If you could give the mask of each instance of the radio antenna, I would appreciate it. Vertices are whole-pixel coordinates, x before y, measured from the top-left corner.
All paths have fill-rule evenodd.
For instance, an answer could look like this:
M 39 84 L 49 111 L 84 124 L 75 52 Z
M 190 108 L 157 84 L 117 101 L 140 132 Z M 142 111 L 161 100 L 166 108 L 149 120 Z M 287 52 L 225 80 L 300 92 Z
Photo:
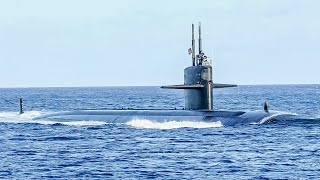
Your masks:
M 195 45 L 194 30 L 194 24 L 192 24 L 192 63 L 194 67 L 195 65 Z
M 199 55 L 202 51 L 202 45 L 201 32 L 201 22 L 198 23 L 199 29 Z

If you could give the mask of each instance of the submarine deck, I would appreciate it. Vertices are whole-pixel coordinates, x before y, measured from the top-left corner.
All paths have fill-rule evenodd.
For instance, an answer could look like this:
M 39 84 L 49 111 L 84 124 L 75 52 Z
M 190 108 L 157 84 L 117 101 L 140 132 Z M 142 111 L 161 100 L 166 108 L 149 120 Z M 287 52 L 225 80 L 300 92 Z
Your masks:
M 215 122 L 220 121 L 224 125 L 231 125 L 247 123 L 255 123 L 266 122 L 280 115 L 276 113 L 261 111 L 251 111 L 247 112 L 241 111 L 220 111 L 182 110 L 152 110 L 148 109 L 140 110 L 124 109 L 126 110 L 80 110 L 61 112 L 46 115 L 36 118 L 37 119 L 58 120 L 62 121 L 77 120 L 86 120 L 103 121 L 109 123 L 125 123 L 135 119 L 146 119 L 158 122 L 173 121 L 196 121 Z

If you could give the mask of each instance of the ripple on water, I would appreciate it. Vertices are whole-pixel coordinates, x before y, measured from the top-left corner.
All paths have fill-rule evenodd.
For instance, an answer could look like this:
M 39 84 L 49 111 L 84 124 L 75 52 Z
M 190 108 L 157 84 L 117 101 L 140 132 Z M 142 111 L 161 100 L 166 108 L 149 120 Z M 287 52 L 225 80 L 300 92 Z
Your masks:
M 110 125 L 103 122 L 69 122 L 35 121 L 31 118 L 53 111 L 89 108 L 118 108 L 127 107 L 144 108 L 151 107 L 168 108 L 183 107 L 183 91 L 167 91 L 153 87 L 50 88 L 26 89 L 0 89 L 0 155 L 1 159 L 0 168 L 0 179 L 140 179 L 262 179 L 315 179 L 319 178 L 320 164 L 319 142 L 320 132 L 320 118 L 313 112 L 320 112 L 319 105 L 320 94 L 311 86 L 241 86 L 237 88 L 215 91 L 215 106 L 224 109 L 254 109 L 261 108 L 265 97 L 269 99 L 270 109 L 299 114 L 297 118 L 285 119 L 274 124 L 262 125 L 242 125 L 234 127 L 222 127 L 217 124 L 197 124 L 169 122 L 160 124 L 148 121 L 136 121 L 131 124 Z M 26 100 L 25 104 L 27 110 L 34 110 L 22 116 L 17 115 L 17 105 L 16 101 L 18 96 L 23 96 Z

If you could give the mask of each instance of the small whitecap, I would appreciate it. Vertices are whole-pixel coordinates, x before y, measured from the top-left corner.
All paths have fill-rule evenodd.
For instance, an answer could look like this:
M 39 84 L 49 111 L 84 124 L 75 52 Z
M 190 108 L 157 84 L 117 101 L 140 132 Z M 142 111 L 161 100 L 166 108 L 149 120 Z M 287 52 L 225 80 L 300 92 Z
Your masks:
M 203 122 L 183 121 L 172 121 L 160 122 L 156 122 L 146 119 L 133 119 L 125 124 L 136 128 L 156 129 L 167 129 L 186 128 L 207 128 L 222 127 L 223 125 L 220 121 L 214 122 Z
M 94 126 L 105 125 L 109 123 L 98 121 L 85 121 L 87 120 L 79 121 L 70 121 L 64 122 L 48 120 L 35 120 L 34 118 L 50 113 L 52 112 L 38 111 L 29 111 L 20 115 L 18 112 L 0 112 L 0 122 L 5 123 L 16 123 L 14 124 L 22 123 L 26 123 L 24 124 L 31 123 L 47 125 L 60 124 L 61 124 L 69 126 Z

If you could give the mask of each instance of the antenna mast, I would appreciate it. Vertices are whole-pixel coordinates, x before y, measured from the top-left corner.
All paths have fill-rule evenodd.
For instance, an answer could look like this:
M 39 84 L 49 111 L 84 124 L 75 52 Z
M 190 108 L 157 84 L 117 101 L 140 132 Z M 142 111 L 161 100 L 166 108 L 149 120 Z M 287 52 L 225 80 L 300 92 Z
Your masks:
M 202 51 L 202 45 L 201 32 L 201 22 L 198 23 L 199 29 L 199 55 Z
M 192 24 L 192 63 L 194 67 L 195 65 L 195 46 L 194 31 L 194 24 Z

